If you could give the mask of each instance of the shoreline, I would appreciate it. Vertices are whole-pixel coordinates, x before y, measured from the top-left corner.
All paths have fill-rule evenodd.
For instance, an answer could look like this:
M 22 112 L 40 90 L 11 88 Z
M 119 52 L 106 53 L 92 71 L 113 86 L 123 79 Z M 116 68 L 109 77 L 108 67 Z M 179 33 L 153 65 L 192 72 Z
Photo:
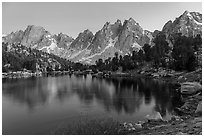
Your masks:
M 143 134 L 150 135 L 169 135 L 167 134 L 176 135 L 186 135 L 193 134 L 198 135 L 202 134 L 202 88 L 201 91 L 197 92 L 196 94 L 188 95 L 182 95 L 183 100 L 184 104 L 180 107 L 175 109 L 177 115 L 173 116 L 170 121 L 166 121 L 159 119 L 153 120 L 155 119 L 149 120 L 147 121 L 142 124 L 140 128 L 134 128 L 130 127 L 135 130 L 130 130 L 127 128 L 125 128 L 126 132 L 126 134 L 139 135 L 145 135 Z M 177 83 L 181 86 L 182 83 L 189 82 L 196 82 L 202 84 L 202 69 L 198 69 L 192 72 L 179 72 L 181 73 L 174 72 L 178 74 L 174 76 L 174 74 L 169 77 L 157 75 L 157 77 L 155 78 L 151 73 L 151 75 L 143 73 L 145 76 L 157 79 L 172 83 Z M 135 123 L 129 123 L 129 125 L 134 125 Z M 140 124 L 139 123 L 136 123 L 136 125 Z
M 25 78 L 36 77 L 51 76 L 67 75 L 71 73 L 68 71 L 61 71 L 45 72 L 30 72 L 20 71 L 16 71 L 18 72 L 14 72 L 2 73 L 2 78 L 7 79 L 18 79 Z

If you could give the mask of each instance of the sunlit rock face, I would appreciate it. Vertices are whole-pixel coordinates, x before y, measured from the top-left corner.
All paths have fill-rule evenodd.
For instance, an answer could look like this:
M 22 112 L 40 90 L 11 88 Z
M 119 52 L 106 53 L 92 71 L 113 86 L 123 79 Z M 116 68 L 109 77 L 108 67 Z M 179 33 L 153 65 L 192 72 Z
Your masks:
M 16 43 L 21 43 L 22 39 L 23 39 L 24 33 L 21 29 L 20 31 L 13 32 L 7 35 L 4 35 L 2 38 L 2 42 L 9 43 L 9 44 Z
M 65 34 L 61 33 L 57 35 L 56 34 L 53 36 L 56 41 L 59 48 L 64 48 L 65 49 L 69 48 L 69 47 L 73 41 L 74 39 L 71 37 Z
M 179 33 L 184 36 L 191 37 L 196 37 L 197 35 L 201 35 L 202 37 L 202 14 L 201 14 L 197 12 L 193 12 L 185 11 L 185 12 L 173 21 L 168 21 L 164 26 L 162 30 L 162 32 L 166 34 L 166 37 L 170 47 L 171 47 L 174 40 L 174 37 L 176 33 Z
M 174 33 L 182 33 L 182 35 L 189 36 L 193 36 L 193 37 L 197 35 L 198 34 L 202 34 L 202 14 L 201 14 L 197 12 L 193 12 L 185 11 L 182 15 L 177 18 L 172 22 L 173 21 L 168 21 L 164 26 L 162 30 L 164 32 L 169 35 L 173 34 Z
M 21 42 L 22 44 L 28 47 L 32 47 L 33 46 L 36 44 L 40 43 L 44 37 L 44 34 L 45 36 L 48 32 L 43 28 L 44 27 L 31 25 L 29 26 L 28 26 L 24 32 L 24 34 L 23 38 Z
M 151 44 L 152 37 L 152 33 L 150 31 L 144 30 L 142 28 L 136 21 L 131 18 L 129 20 L 125 20 L 123 24 L 122 24 L 120 20 L 118 20 L 113 24 L 109 23 L 111 22 L 106 22 L 101 30 L 97 31 L 95 35 L 92 42 L 88 48 L 88 50 L 91 52 L 85 56 L 81 59 L 78 61 L 83 62 L 84 62 L 92 64 L 101 57 L 104 60 L 115 55 L 115 51 L 116 52 L 120 55 L 131 54 L 133 50 L 139 51 L 145 43 Z

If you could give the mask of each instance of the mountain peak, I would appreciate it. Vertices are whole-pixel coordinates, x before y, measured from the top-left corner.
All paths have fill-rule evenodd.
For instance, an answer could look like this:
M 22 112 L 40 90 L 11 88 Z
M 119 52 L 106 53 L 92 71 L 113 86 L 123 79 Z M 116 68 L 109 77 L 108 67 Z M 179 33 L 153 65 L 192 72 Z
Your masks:
M 110 22 L 106 22 L 103 27 L 103 29 L 107 28 L 110 24 Z
M 183 15 L 187 14 L 186 15 L 190 13 L 188 10 L 185 10 L 183 14 Z
M 137 23 L 136 22 L 133 18 L 129 18 L 128 22 L 132 24 L 135 24 L 140 25 Z
M 129 19 L 130 23 L 132 21 L 136 22 L 135 21 L 131 16 Z
M 165 32 L 169 31 L 172 27 L 173 22 L 170 20 L 163 26 L 163 27 L 162 31 Z
M 38 43 L 40 43 L 40 41 L 44 38 L 42 37 L 46 34 L 50 35 L 50 33 L 43 28 L 44 27 L 33 25 L 28 25 L 25 31 L 24 30 L 24 35 L 22 41 L 21 40 L 22 45 L 30 47 Z
M 117 19 L 118 20 L 114 23 L 117 24 L 115 23 L 121 24 L 121 20 Z
M 86 34 L 91 33 L 93 33 L 88 29 L 86 29 L 86 31 L 85 29 L 83 33 L 88 33 Z
M 74 39 L 65 34 L 61 33 L 57 35 L 52 35 L 47 31 L 43 27 L 34 25 L 28 25 L 25 31 L 13 32 L 7 36 L 2 39 L 6 42 L 11 43 L 15 43 L 19 42 L 28 47 L 33 47 L 37 49 L 58 55 L 64 58 L 70 59 L 73 61 L 84 61 L 89 63 L 93 63 L 99 58 L 105 59 L 109 57 L 113 57 L 115 52 L 117 52 L 122 55 L 125 55 L 126 53 L 130 53 L 134 50 L 140 49 L 145 43 L 152 44 L 155 37 L 160 33 L 165 33 L 168 40 L 176 33 L 181 33 L 186 36 L 195 36 L 198 34 L 202 34 L 202 15 L 198 12 L 190 12 L 186 10 L 181 14 L 175 20 L 171 20 L 166 23 L 161 31 L 156 30 L 152 32 L 143 29 L 132 17 L 128 18 L 123 22 L 121 24 L 121 20 L 117 19 L 114 23 L 105 22 L 101 29 L 96 32 L 95 35 L 88 29 L 81 31 L 78 35 L 76 39 Z
M 197 12 L 190 12 L 186 10 L 186 11 L 172 22 L 173 21 L 168 21 L 164 26 L 162 30 L 164 32 L 168 34 L 169 35 L 171 35 L 175 33 L 182 33 L 182 35 L 189 36 L 193 36 L 193 37 L 197 35 L 198 34 L 202 33 L 202 14 L 201 14 Z
M 123 25 L 125 26 L 128 25 L 128 26 L 131 25 L 132 26 L 133 25 L 140 26 L 139 23 L 136 22 L 133 18 L 129 18 L 129 19 L 124 21 Z
M 192 22 L 199 25 L 202 25 L 202 14 L 201 14 L 198 12 L 190 12 L 186 10 L 179 18 L 184 20 L 188 20 L 187 19 L 192 23 Z
M 29 25 L 28 24 L 27 29 L 39 29 L 46 30 L 41 26 L 33 25 Z

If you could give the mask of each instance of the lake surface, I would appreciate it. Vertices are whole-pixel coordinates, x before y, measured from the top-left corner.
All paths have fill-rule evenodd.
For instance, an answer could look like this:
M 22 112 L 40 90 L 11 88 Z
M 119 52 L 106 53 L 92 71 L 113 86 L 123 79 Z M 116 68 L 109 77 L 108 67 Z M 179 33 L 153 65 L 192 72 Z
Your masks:
M 163 82 L 156 80 L 141 78 L 108 78 L 104 79 L 96 78 L 92 78 L 91 75 L 84 76 L 66 75 L 68 76 L 34 78 L 22 79 L 2 79 L 2 130 L 3 134 L 50 134 L 51 131 L 63 125 L 67 125 L 75 123 L 81 118 L 85 117 L 86 119 L 111 118 L 120 122 L 135 122 L 144 120 L 146 115 L 152 114 L 159 111 L 164 119 L 168 119 L 170 118 L 174 108 L 180 103 L 180 96 L 175 91 L 175 86 L 171 84 L 167 84 Z

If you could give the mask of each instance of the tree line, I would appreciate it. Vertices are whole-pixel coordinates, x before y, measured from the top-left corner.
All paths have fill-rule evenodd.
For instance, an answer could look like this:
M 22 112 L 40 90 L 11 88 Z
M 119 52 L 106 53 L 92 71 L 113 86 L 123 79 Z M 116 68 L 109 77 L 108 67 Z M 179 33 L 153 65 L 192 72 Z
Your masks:
M 56 70 L 69 70 L 73 64 L 71 61 L 61 58 L 53 54 L 49 54 L 45 52 L 40 51 L 35 49 L 28 48 L 18 43 L 13 44 L 3 43 L 2 44 L 2 72 L 15 71 L 21 71 L 25 69 L 30 70 L 35 73 L 38 65 L 41 70 L 51 71 Z M 52 62 L 47 61 L 51 58 Z M 53 67 L 53 64 L 55 61 L 55 65 Z
M 59 63 L 54 66 L 54 70 L 84 70 L 88 69 L 104 71 L 116 71 L 120 68 L 122 68 L 122 71 L 126 71 L 130 70 L 137 69 L 147 64 L 151 64 L 153 67 L 157 68 L 162 67 L 176 70 L 181 71 L 183 70 L 192 71 L 196 69 L 196 67 L 201 66 L 202 56 L 202 39 L 200 34 L 195 37 L 190 37 L 182 36 L 182 34 L 178 33 L 173 34 L 169 36 L 169 40 L 168 42 L 165 34 L 161 32 L 155 37 L 153 41 L 154 45 L 145 44 L 138 52 L 133 50 L 131 54 L 127 54 L 123 56 L 119 55 L 116 51 L 114 58 L 109 58 L 105 60 L 99 59 L 94 63 L 96 64 L 91 66 L 79 63 L 75 63 L 70 61 L 66 59 L 61 58 L 53 54 L 49 54 L 35 49 L 28 48 L 24 46 L 19 46 L 19 44 L 11 44 L 10 47 L 8 43 L 2 43 L 2 72 L 15 71 L 20 71 L 24 69 L 30 70 L 34 72 L 36 71 L 36 63 L 42 68 L 46 68 L 47 71 L 53 71 L 53 62 L 49 63 L 48 62 L 49 57 Z M 22 53 L 24 50 L 29 54 Z M 169 41 L 173 44 L 169 46 Z M 9 47 L 13 49 L 14 50 L 10 50 Z
M 102 59 L 98 59 L 96 62 L 95 68 L 102 71 L 104 70 L 111 71 L 115 71 L 119 69 L 120 68 L 122 68 L 122 71 L 133 70 L 131 69 L 136 69 L 146 64 L 150 64 L 155 68 L 163 67 L 166 68 L 172 69 L 178 71 L 184 71 L 182 70 L 192 71 L 196 69 L 196 67 L 201 66 L 202 46 L 202 40 L 201 35 L 197 35 L 196 37 L 188 37 L 184 36 L 180 33 L 176 33 L 169 36 L 171 44 L 173 45 L 170 45 L 166 38 L 166 34 L 165 34 L 161 32 L 155 37 L 153 41 L 154 45 L 144 44 L 144 46 L 138 52 L 134 51 L 133 50 L 132 54 L 128 54 L 123 56 L 119 56 L 117 52 L 113 58 L 109 58 L 103 61 Z

